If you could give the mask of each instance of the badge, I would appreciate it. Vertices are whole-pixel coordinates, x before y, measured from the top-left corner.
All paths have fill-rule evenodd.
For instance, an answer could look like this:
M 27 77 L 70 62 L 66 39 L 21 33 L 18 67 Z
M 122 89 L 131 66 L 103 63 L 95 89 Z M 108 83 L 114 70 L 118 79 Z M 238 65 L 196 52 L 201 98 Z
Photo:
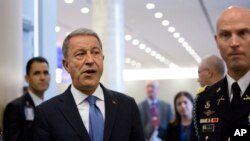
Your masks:
M 208 111 L 202 112 L 207 116 L 209 116 L 215 113 L 215 111 L 210 110 L 206 110 Z
M 200 119 L 200 123 L 218 123 L 219 122 L 219 118 L 217 117 L 213 117 L 215 118 L 204 118 Z
M 209 109 L 210 107 L 210 101 L 206 101 L 206 103 L 204 107 L 205 109 Z
M 221 89 L 222 88 L 219 88 L 215 91 L 218 93 Z
M 218 99 L 217 100 L 217 105 L 219 105 L 221 101 L 224 101 L 225 99 L 223 95 Z
M 215 124 L 204 124 L 206 125 L 202 125 L 202 132 L 214 132 L 215 126 Z
M 25 119 L 28 121 L 33 121 L 34 119 L 34 109 L 31 107 L 25 106 L 24 109 L 25 115 Z
M 243 99 L 244 101 L 249 100 L 250 102 L 250 98 L 247 94 Z

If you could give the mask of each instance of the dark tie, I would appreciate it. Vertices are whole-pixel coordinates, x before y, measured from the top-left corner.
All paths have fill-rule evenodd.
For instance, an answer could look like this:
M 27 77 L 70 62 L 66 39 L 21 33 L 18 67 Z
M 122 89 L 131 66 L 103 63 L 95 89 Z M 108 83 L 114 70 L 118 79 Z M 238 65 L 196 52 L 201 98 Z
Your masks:
M 92 141 L 103 141 L 104 124 L 104 122 L 102 114 L 99 108 L 97 107 L 96 102 L 96 97 L 94 96 L 89 96 L 87 99 L 89 103 L 90 107 L 89 112 L 89 133 L 91 140 Z
M 240 93 L 241 91 L 239 85 L 238 86 L 237 82 L 234 82 L 232 85 L 233 97 L 231 103 L 232 110 L 235 111 L 237 109 L 237 105 L 242 101 Z
M 153 101 L 151 107 L 152 120 L 154 128 L 157 128 L 158 126 L 158 116 L 156 108 L 156 105 Z

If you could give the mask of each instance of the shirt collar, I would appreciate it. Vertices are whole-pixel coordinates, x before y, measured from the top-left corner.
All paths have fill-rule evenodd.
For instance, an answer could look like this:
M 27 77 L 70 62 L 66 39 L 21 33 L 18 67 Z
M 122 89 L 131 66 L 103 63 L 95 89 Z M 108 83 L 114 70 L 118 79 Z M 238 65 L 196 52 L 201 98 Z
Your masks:
M 250 71 L 248 71 L 244 76 L 240 78 L 237 82 L 241 90 L 241 96 L 243 95 L 246 90 L 250 82 Z M 234 79 L 227 74 L 226 77 L 227 77 L 228 85 L 228 89 L 230 94 L 232 93 L 231 91 L 231 87 L 234 82 L 236 82 Z
M 28 88 L 28 92 L 32 99 L 35 105 L 36 106 L 40 105 L 43 101 L 43 99 L 42 99 L 36 95 L 29 89 Z
M 152 101 L 149 97 L 147 100 L 149 105 L 150 105 L 151 107 L 152 103 L 157 104 L 158 102 L 158 98 L 157 97 L 153 100 Z
M 76 105 L 78 105 L 82 103 L 88 96 L 88 95 L 82 92 L 75 88 L 73 84 L 71 86 L 71 92 L 73 96 L 74 100 L 76 103 Z M 95 91 L 92 95 L 97 97 L 97 99 L 99 99 L 103 101 L 104 101 L 104 95 L 101 87 L 100 86 L 99 84 Z

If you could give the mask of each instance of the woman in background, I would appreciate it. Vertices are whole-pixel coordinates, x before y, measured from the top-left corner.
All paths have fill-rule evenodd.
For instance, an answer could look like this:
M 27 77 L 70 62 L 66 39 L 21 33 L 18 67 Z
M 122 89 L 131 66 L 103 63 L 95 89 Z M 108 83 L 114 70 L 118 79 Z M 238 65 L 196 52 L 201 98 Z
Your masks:
M 175 117 L 174 121 L 170 123 L 169 127 L 163 136 L 163 140 L 166 141 L 191 141 L 192 139 L 193 133 L 192 129 L 193 127 L 192 118 L 193 102 L 193 98 L 190 93 L 189 93 L 185 91 L 181 91 L 177 93 L 174 99 Z

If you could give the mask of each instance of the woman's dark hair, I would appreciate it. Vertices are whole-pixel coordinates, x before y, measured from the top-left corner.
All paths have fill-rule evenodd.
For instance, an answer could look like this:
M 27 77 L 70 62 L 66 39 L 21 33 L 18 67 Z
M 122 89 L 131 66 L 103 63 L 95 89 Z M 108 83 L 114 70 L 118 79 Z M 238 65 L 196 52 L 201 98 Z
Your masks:
M 193 98 L 191 94 L 189 92 L 185 91 L 181 91 L 177 93 L 174 98 L 174 106 L 175 114 L 175 118 L 172 124 L 174 125 L 178 125 L 181 121 L 181 119 L 180 115 L 177 111 L 176 103 L 178 98 L 182 96 L 184 96 L 189 99 L 192 103 L 193 105 Z

